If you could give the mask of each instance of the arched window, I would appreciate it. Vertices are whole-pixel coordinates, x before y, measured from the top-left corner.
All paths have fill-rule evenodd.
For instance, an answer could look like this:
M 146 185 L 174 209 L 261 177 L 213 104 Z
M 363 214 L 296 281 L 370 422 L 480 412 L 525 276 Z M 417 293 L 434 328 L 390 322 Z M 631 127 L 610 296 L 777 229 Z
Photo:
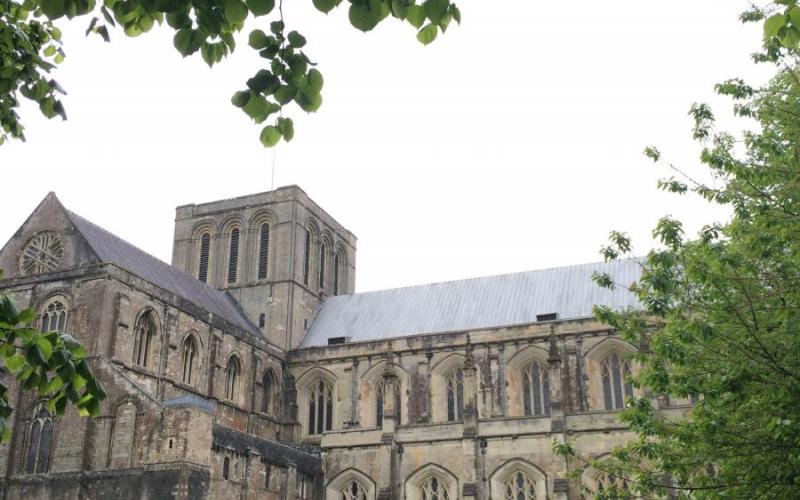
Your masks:
M 341 500 L 367 500 L 367 495 L 366 491 L 359 482 L 354 480 L 347 483 L 341 491 Z
M 113 423 L 113 430 L 110 444 L 109 463 L 109 468 L 116 469 L 131 467 L 131 458 L 133 450 L 136 431 L 137 409 L 136 405 L 129 400 L 118 406 Z
M 194 381 L 194 372 L 197 362 L 198 349 L 194 338 L 191 334 L 185 340 L 183 344 L 182 361 L 182 382 L 190 386 Z
M 228 276 L 226 281 L 230 284 L 236 283 L 237 279 L 238 271 L 239 247 L 239 238 L 240 232 L 238 228 L 233 228 L 230 233 L 229 240 Z
M 64 334 L 66 330 L 67 313 L 65 306 L 61 301 L 56 300 L 50 303 L 45 309 L 42 314 L 42 319 L 41 330 L 44 332 L 57 331 Z
M 229 478 L 230 466 L 230 461 L 229 457 L 225 456 L 223 460 L 223 467 L 222 474 L 223 480 L 228 480 Z
M 450 496 L 446 485 L 438 476 L 433 475 L 422 484 L 420 490 L 420 498 L 423 500 L 449 500 Z
M 304 249 L 303 268 L 303 282 L 305 285 L 309 285 L 309 280 L 311 265 L 311 255 L 313 234 L 310 228 L 306 228 L 305 231 Z
M 628 482 L 621 477 L 613 476 L 605 472 L 600 472 L 594 479 L 593 484 L 585 485 L 586 493 L 583 498 L 594 498 L 597 494 L 603 498 L 630 499 L 635 497 L 630 491 Z
M 142 314 L 136 324 L 134 334 L 134 353 L 133 362 L 137 365 L 144 367 L 148 366 L 150 361 L 149 356 L 153 339 L 156 333 L 156 324 L 152 312 L 148 310 Z
M 258 262 L 257 279 L 263 279 L 267 278 L 269 257 L 270 233 L 270 225 L 267 223 L 262 223 L 259 228 L 259 245 Z
M 504 486 L 505 500 L 536 500 L 536 489 L 535 482 L 526 474 L 521 471 L 517 471 L 505 480 Z
M 49 468 L 51 444 L 54 422 L 48 410 L 41 408 L 36 414 L 31 424 L 26 473 L 31 474 L 48 472 Z
M 342 256 L 340 251 L 336 251 L 334 255 L 334 261 L 333 274 L 334 272 L 333 281 L 333 295 L 339 295 L 340 291 L 340 274 L 341 272 L 340 268 L 344 260 Z
M 447 421 L 452 422 L 457 422 L 463 419 L 464 404 L 463 393 L 463 372 L 460 368 L 455 370 L 446 378 L 447 394 Z
M 400 398 L 400 390 L 391 391 L 391 386 L 387 386 L 382 380 L 377 383 L 375 411 L 376 420 L 376 427 L 382 427 L 384 414 L 383 408 L 385 397 L 387 397 L 387 388 L 390 392 L 394 392 L 395 402 L 395 414 L 397 423 L 399 424 L 401 403 Z
M 198 280 L 204 283 L 207 283 L 209 262 L 210 246 L 210 233 L 206 232 L 200 236 L 200 245 L 198 269 Z
M 629 362 L 623 358 L 619 353 L 614 352 L 605 359 L 601 365 L 601 373 L 605 406 L 606 410 L 619 409 L 624 408 L 624 398 L 633 396 L 633 387 L 630 381 L 631 370 Z
M 308 426 L 307 431 L 309 435 L 320 434 L 323 432 L 332 430 L 333 412 L 332 388 L 325 381 L 321 380 L 310 387 L 308 398 Z
M 261 412 L 271 415 L 273 412 L 273 401 L 275 388 L 274 377 L 271 371 L 269 370 L 264 373 L 262 380 L 262 389 Z
M 239 387 L 239 380 L 241 371 L 241 367 L 238 358 L 235 356 L 231 356 L 227 363 L 226 372 L 225 398 L 231 401 L 236 401 L 237 392 Z
M 526 416 L 537 415 L 549 415 L 550 411 L 550 390 L 547 369 L 541 365 L 536 360 L 527 366 L 523 372 L 523 401 L 524 413 Z
M 327 246 L 323 240 L 319 247 L 319 264 L 318 285 L 321 291 L 325 288 L 325 275 L 326 271 L 325 264 L 326 260 Z

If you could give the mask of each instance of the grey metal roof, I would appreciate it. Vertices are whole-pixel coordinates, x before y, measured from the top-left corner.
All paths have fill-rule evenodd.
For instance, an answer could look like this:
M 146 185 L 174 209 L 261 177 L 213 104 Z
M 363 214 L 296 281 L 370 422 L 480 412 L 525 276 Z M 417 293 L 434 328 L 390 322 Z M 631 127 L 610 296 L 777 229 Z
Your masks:
M 192 303 L 213 315 L 219 317 L 244 330 L 258 335 L 258 331 L 229 295 L 198 281 L 181 270 L 166 263 L 74 213 L 67 210 L 68 215 L 75 226 L 98 256 L 101 261 L 114 264 L 147 281 Z
M 438 283 L 333 297 L 324 302 L 301 347 L 328 345 L 328 338 L 349 337 L 350 342 L 377 340 L 415 335 L 533 323 L 539 314 L 558 313 L 558 319 L 591 318 L 593 305 L 605 305 L 617 309 L 638 306 L 635 296 L 620 286 L 613 291 L 598 287 L 591 279 L 592 272 L 610 273 L 617 282 L 627 285 L 637 280 L 640 274 L 640 267 L 634 260 L 623 260 L 607 263 L 603 262 Z

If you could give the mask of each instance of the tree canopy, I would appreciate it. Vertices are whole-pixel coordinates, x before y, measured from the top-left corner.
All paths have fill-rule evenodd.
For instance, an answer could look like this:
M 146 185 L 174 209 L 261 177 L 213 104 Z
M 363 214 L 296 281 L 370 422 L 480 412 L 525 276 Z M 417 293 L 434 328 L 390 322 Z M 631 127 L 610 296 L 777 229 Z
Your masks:
M 87 362 L 85 349 L 69 334 L 53 331 L 42 332 L 32 325 L 36 317 L 35 310 L 28 308 L 20 311 L 6 294 L 0 294 L 0 441 L 5 441 L 10 437 L 9 419 L 13 412 L 10 402 L 8 375 L 15 377 L 24 391 L 30 391 L 47 400 L 47 407 L 52 414 L 63 415 L 69 403 L 83 416 L 97 416 L 100 411 L 100 403 L 106 396 L 101 384 L 95 377 Z
M 265 147 L 272 147 L 281 140 L 290 141 L 295 134 L 292 119 L 284 114 L 284 107 L 294 102 L 304 112 L 316 112 L 322 104 L 323 75 L 305 52 L 306 39 L 298 30 L 285 26 L 281 0 L 142 0 L 106 0 L 100 5 L 94 0 L 0 0 L 0 145 L 10 138 L 25 140 L 24 128 L 18 110 L 21 96 L 36 103 L 44 116 L 66 118 L 66 111 L 59 95 L 66 92 L 50 74 L 65 58 L 60 31 L 52 22 L 62 18 L 87 17 L 87 35 L 94 33 L 109 41 L 113 27 L 121 27 L 126 36 L 135 37 L 149 31 L 156 25 L 164 25 L 175 32 L 173 39 L 175 49 L 185 57 L 198 53 L 209 66 L 218 63 L 236 49 L 235 35 L 242 30 L 249 17 L 256 18 L 260 27 L 249 32 L 248 45 L 264 59 L 264 65 L 246 83 L 246 87 L 232 95 L 232 103 L 258 124 L 271 120 L 261 129 L 260 140 Z M 348 17 L 353 27 L 364 32 L 370 31 L 388 17 L 407 22 L 421 43 L 429 44 L 454 21 L 460 23 L 461 15 L 457 6 L 449 0 L 349 0 Z M 316 9 L 327 14 L 341 4 L 343 0 L 311 0 Z
M 677 194 L 696 193 L 711 202 L 730 206 L 732 216 L 727 222 L 707 224 L 695 238 L 688 238 L 680 221 L 667 217 L 660 219 L 652 233 L 661 246 L 641 259 L 642 277 L 632 285 L 615 283 L 613 276 L 599 275 L 594 279 L 604 287 L 627 286 L 638 298 L 642 308 L 620 312 L 598 307 L 596 317 L 614 327 L 627 341 L 647 347 L 634 357 L 642 368 L 632 377 L 641 395 L 630 399 L 621 417 L 637 436 L 606 459 L 581 458 L 569 445 L 554 444 L 556 451 L 571 459 L 577 476 L 589 466 L 615 477 L 617 486 L 594 494 L 600 498 L 675 496 L 698 498 L 797 498 L 800 494 L 800 151 L 800 75 L 797 46 L 800 41 L 800 8 L 795 1 L 781 0 L 765 8 L 753 7 L 742 15 L 743 22 L 764 22 L 764 49 L 753 57 L 758 62 L 776 63 L 776 75 L 767 85 L 757 89 L 736 78 L 717 85 L 716 92 L 732 99 L 735 114 L 752 128 L 738 135 L 716 129 L 713 111 L 705 104 L 692 104 L 693 136 L 701 145 L 700 159 L 713 181 L 707 184 L 691 178 L 671 164 L 675 176 L 659 181 L 659 188 Z M 608 260 L 636 255 L 631 241 L 624 233 L 614 232 L 602 253 Z M 654 403 L 658 396 L 693 402 L 682 417 L 669 416 Z M 660 151 L 651 147 L 644 152 L 654 161 L 663 163 Z

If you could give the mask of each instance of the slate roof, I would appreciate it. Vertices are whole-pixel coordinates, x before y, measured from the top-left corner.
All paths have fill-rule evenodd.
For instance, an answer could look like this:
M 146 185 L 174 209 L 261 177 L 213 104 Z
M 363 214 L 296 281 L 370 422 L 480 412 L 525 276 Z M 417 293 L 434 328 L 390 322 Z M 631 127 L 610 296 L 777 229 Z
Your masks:
M 227 294 L 201 282 L 175 267 L 166 263 L 74 213 L 66 211 L 71 220 L 101 261 L 114 264 L 147 281 L 192 303 L 213 315 L 219 317 L 240 328 L 259 336 L 257 329 L 249 320 L 232 297 Z
M 213 445 L 220 447 L 234 450 L 242 454 L 246 453 L 250 450 L 256 450 L 264 460 L 272 464 L 286 467 L 293 465 L 301 472 L 314 475 L 322 473 L 322 468 L 319 448 L 307 445 L 301 447 L 286 443 L 282 443 L 261 438 L 213 423 L 212 433 Z
M 605 305 L 617 309 L 638 306 L 635 296 L 619 286 L 613 291 L 601 288 L 590 279 L 593 272 L 610 273 L 618 283 L 627 285 L 637 280 L 640 274 L 640 266 L 633 259 L 611 262 L 603 262 L 446 282 L 333 297 L 324 302 L 301 347 L 323 346 L 328 344 L 328 338 L 349 337 L 350 342 L 378 340 L 416 335 L 535 323 L 539 314 L 557 313 L 559 320 L 586 318 L 591 317 L 593 305 Z

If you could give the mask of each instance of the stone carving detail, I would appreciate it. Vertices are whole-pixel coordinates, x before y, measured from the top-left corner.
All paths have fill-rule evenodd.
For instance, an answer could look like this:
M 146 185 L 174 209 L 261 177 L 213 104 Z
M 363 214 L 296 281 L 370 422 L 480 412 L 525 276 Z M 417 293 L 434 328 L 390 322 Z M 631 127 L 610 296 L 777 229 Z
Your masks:
M 20 261 L 20 267 L 23 274 L 32 275 L 50 272 L 58 269 L 62 262 L 64 251 L 64 245 L 62 239 L 56 232 L 50 231 L 43 231 L 32 237 L 23 249 Z

